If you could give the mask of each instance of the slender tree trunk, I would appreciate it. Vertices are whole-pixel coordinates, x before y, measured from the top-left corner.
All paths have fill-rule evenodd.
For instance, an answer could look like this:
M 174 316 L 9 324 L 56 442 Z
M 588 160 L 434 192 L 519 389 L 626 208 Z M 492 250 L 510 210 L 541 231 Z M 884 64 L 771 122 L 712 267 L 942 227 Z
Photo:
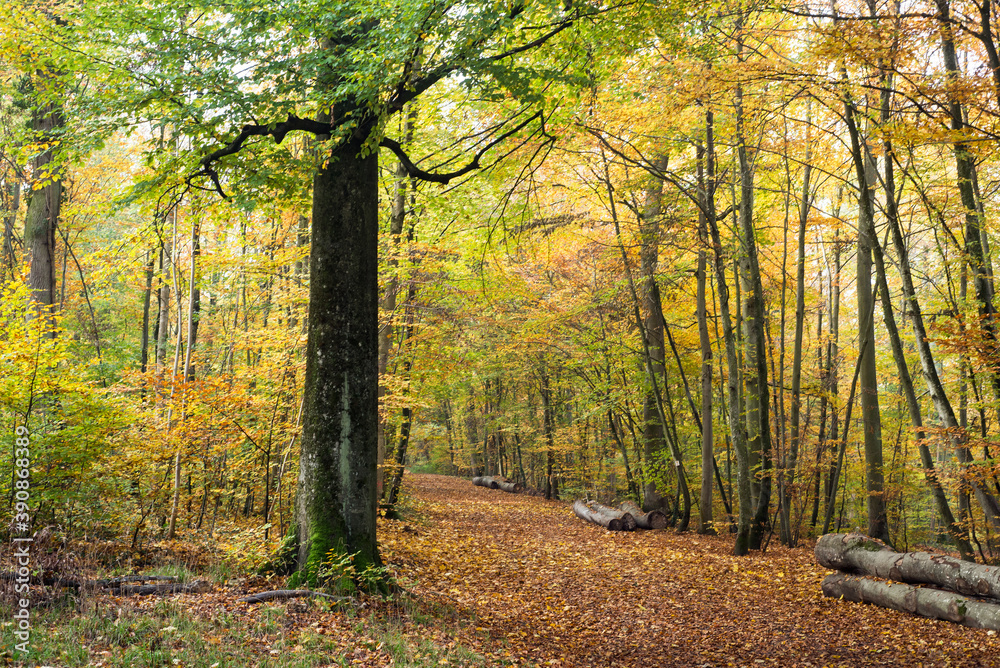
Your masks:
M 14 245 L 15 223 L 20 205 L 21 193 L 21 183 L 19 177 L 15 176 L 7 181 L 6 185 L 9 195 L 9 209 L 3 218 L 4 228 L 3 233 L 2 260 L 3 270 L 2 279 L 5 280 L 13 278 L 17 261 Z
M 881 245 L 876 245 L 874 249 L 879 286 L 882 293 L 883 317 L 887 330 L 899 378 L 917 441 L 918 449 L 926 480 L 931 489 L 940 518 L 954 541 L 963 559 L 974 559 L 972 548 L 962 527 L 956 522 L 944 490 L 939 480 L 932 455 L 928 447 L 923 424 L 922 410 L 916 395 L 896 323 L 887 280 L 886 268 Z M 909 270 L 908 254 L 902 239 L 897 210 L 891 140 L 886 139 L 883 145 L 884 160 L 885 208 L 889 229 L 893 234 L 901 271 L 905 275 L 903 293 L 910 306 L 909 312 L 911 317 L 921 320 L 919 326 L 914 322 L 915 330 L 924 330 L 919 307 L 912 292 L 912 281 Z M 881 123 L 886 126 L 890 120 L 892 79 L 891 72 L 883 74 L 881 105 Z M 920 341 L 917 348 L 927 346 L 927 341 Z M 868 233 L 873 239 L 876 233 L 872 227 Z
M 543 360 L 540 371 L 541 381 L 540 388 L 543 410 L 543 429 L 546 446 L 546 465 L 545 496 L 546 500 L 558 499 L 558 490 L 554 480 L 554 458 L 555 454 L 554 431 L 554 412 L 552 404 L 552 393 L 550 383 L 550 376 Z
M 886 513 L 882 449 L 881 418 L 879 406 L 877 373 L 874 344 L 866 347 L 861 359 L 861 397 L 866 467 L 866 483 L 868 522 L 868 532 L 871 537 L 890 542 Z M 858 313 L 869 313 L 873 307 L 873 297 L 871 284 L 872 266 L 872 248 L 878 242 L 874 237 L 874 199 L 869 177 L 872 171 L 855 119 L 857 111 L 846 91 L 844 95 L 845 120 L 850 138 L 852 156 L 858 185 L 859 221 L 857 254 L 857 277 Z M 867 329 L 859 334 L 862 340 L 874 341 L 874 318 L 862 322 Z
M 402 420 L 395 455 L 395 465 L 386 505 L 390 511 L 394 509 L 398 499 L 404 474 L 406 458 L 411 434 L 413 412 L 411 405 L 405 405 L 402 410 Z M 409 380 L 412 367 L 412 351 L 404 351 L 404 347 L 413 348 L 413 340 L 417 287 L 416 281 L 411 278 L 408 285 L 405 306 L 405 313 L 399 348 L 400 352 L 405 354 L 403 365 L 402 374 L 405 379 Z M 414 226 L 411 222 L 407 241 L 411 244 L 414 242 Z M 415 194 L 411 188 L 411 206 Z
M 765 309 L 753 218 L 753 169 L 747 147 L 742 85 L 737 83 L 735 96 L 737 147 L 740 189 L 739 222 L 741 242 L 740 264 L 744 295 L 744 331 L 748 374 L 745 379 L 745 392 L 747 431 L 750 450 L 759 453 L 761 465 L 760 487 L 749 539 L 749 549 L 759 549 L 768 525 L 771 489 L 770 461 L 772 456 L 772 444 L 770 424 L 767 360 L 765 346 Z M 738 53 L 742 53 L 742 41 L 738 41 Z
M 171 268 L 172 247 L 169 241 L 165 240 L 160 249 L 160 287 L 158 297 L 158 312 L 159 316 L 156 333 L 156 366 L 158 375 L 162 375 L 165 369 L 167 349 L 169 342 L 170 316 L 170 283 L 169 279 Z M 172 211 L 171 215 L 175 215 Z
M 799 205 L 798 238 L 796 266 L 796 296 L 795 327 L 791 389 L 790 429 L 791 433 L 788 459 L 785 476 L 785 486 L 794 486 L 801 435 L 800 421 L 802 354 L 805 317 L 805 248 L 806 230 L 810 208 L 811 148 L 809 130 L 807 129 L 802 192 Z M 785 544 L 791 547 L 796 543 L 791 530 L 789 494 L 785 490 L 781 504 L 782 511 L 781 526 Z M 807 128 L 811 126 L 811 106 L 807 114 Z
M 810 527 L 815 527 L 818 520 L 821 493 L 823 455 L 826 451 L 825 438 L 826 420 L 828 400 L 828 376 L 827 369 L 824 363 L 823 326 L 823 280 L 822 271 L 817 274 L 817 284 L 819 288 L 819 295 L 817 313 L 817 337 L 816 364 L 821 394 L 820 399 L 820 411 L 819 426 L 816 444 L 815 470 L 813 476 L 813 503 L 810 523 Z
M 151 306 L 152 286 L 155 267 L 155 257 L 151 251 L 149 255 L 149 260 L 146 266 L 146 288 L 144 292 L 143 307 L 143 318 L 140 348 L 140 369 L 141 373 L 145 374 L 148 366 L 149 346 L 149 326 Z M 143 396 L 145 393 L 145 385 L 143 385 Z
M 386 322 L 379 328 L 378 347 L 378 372 L 381 379 L 387 372 L 389 355 L 392 344 L 394 313 L 397 307 L 399 284 L 399 280 L 396 272 L 399 264 L 400 241 L 407 215 L 407 193 L 411 187 L 404 165 L 397 163 L 394 175 L 394 190 L 390 218 L 390 251 L 386 259 L 388 266 L 389 280 L 381 300 L 381 307 L 386 315 Z M 382 498 L 385 477 L 386 435 L 385 421 L 380 419 L 378 427 L 377 480 L 377 495 Z M 415 111 L 411 104 L 410 112 L 406 116 L 404 132 L 404 145 L 412 142 L 415 122 Z M 378 393 L 379 403 L 383 402 L 386 387 L 380 382 Z
M 735 329 L 729 309 L 729 292 L 725 272 L 725 261 L 712 193 L 715 180 L 714 121 L 709 109 L 706 113 L 706 174 L 710 195 L 707 199 L 706 222 L 711 237 L 719 303 L 727 365 L 726 383 L 728 391 L 728 419 L 731 438 L 737 461 L 737 485 L 739 501 L 739 511 L 734 555 L 744 555 L 748 553 L 752 507 L 751 498 L 749 457 L 746 424 L 742 416 L 739 383 L 739 367 Z
M 706 218 L 708 191 L 704 173 L 704 148 L 699 144 L 697 166 L 700 210 L 698 231 L 699 243 L 697 274 L 697 314 L 701 359 L 701 414 L 704 418 L 701 422 L 701 486 L 699 504 L 699 533 L 708 534 L 716 534 L 713 524 L 712 493 L 714 458 L 714 442 L 712 418 L 712 352 L 707 321 L 707 296 L 706 292 L 707 274 L 707 249 L 709 245 L 708 227 Z

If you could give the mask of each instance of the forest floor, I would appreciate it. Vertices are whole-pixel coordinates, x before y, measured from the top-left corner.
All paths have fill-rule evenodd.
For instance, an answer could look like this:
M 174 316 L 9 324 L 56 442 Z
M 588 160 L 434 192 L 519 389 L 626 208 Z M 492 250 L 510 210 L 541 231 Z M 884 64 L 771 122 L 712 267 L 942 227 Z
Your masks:
M 663 531 L 612 533 L 574 517 L 569 504 L 475 487 L 463 479 L 431 475 L 409 475 L 402 520 L 380 520 L 380 540 L 386 565 L 405 592 L 388 599 L 368 597 L 352 605 L 335 607 L 299 600 L 250 606 L 235 600 L 246 593 L 279 588 L 283 582 L 261 578 L 220 578 L 209 593 L 158 597 L 93 595 L 77 606 L 35 613 L 29 656 L 14 653 L 10 615 L 0 623 L 0 661 L 6 664 L 69 666 L 325 667 L 330 666 L 634 666 L 642 668 L 681 666 L 1000 666 L 1000 640 L 995 633 L 823 597 L 819 584 L 828 571 L 815 565 L 810 544 L 793 550 L 772 544 L 765 554 L 731 557 L 732 538 Z

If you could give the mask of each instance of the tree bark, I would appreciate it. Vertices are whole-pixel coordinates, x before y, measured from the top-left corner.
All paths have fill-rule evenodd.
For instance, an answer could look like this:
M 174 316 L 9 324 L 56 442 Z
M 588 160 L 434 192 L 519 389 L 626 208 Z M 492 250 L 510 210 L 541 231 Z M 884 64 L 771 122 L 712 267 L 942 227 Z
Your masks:
M 472 485 L 485 487 L 489 489 L 499 490 L 511 493 L 519 493 L 525 488 L 519 483 L 502 477 L 494 476 L 482 476 L 478 477 L 472 477 Z
M 737 145 L 740 190 L 739 219 L 741 252 L 739 262 L 744 294 L 744 327 L 747 373 L 744 383 L 748 445 L 750 452 L 758 454 L 761 466 L 760 487 L 749 536 L 749 549 L 760 549 L 769 520 L 772 444 L 770 425 L 767 363 L 765 347 L 765 309 L 753 218 L 754 175 L 747 147 L 742 85 L 737 84 L 735 96 Z M 743 38 L 737 38 L 738 57 L 742 59 Z M 742 16 L 738 22 L 742 27 Z
M 645 514 L 638 505 L 631 501 L 627 500 L 618 505 L 620 510 L 630 515 L 634 518 L 637 527 L 645 529 L 666 529 L 668 525 L 668 521 L 666 515 L 661 511 L 651 511 Z
M 729 308 L 729 291 L 725 273 L 725 262 L 713 196 L 715 177 L 714 125 L 711 110 L 706 110 L 706 174 L 710 190 L 706 205 L 706 220 L 711 237 L 721 318 L 723 327 L 723 337 L 727 366 L 726 374 L 728 418 L 731 439 L 737 460 L 737 483 L 739 506 L 736 541 L 734 547 L 734 555 L 745 555 L 749 550 L 749 539 L 752 508 L 750 482 L 749 454 L 747 440 L 746 424 L 742 415 L 739 382 L 740 377 L 735 329 Z
M 643 328 L 647 344 L 648 365 L 652 368 L 646 382 L 653 384 L 663 372 L 665 356 L 665 345 L 663 321 L 656 308 L 654 292 L 659 248 L 659 218 L 662 201 L 663 181 L 654 177 L 646 188 L 643 210 L 639 220 L 640 232 L 640 282 L 639 299 L 644 320 L 636 325 Z M 646 391 L 643 408 L 645 461 L 643 507 L 646 511 L 663 508 L 663 497 L 655 482 L 651 468 L 657 454 L 663 450 L 666 435 L 665 426 L 660 416 L 655 388 L 649 386 Z M 666 169 L 668 156 L 661 156 L 655 159 L 657 169 Z
M 865 578 L 836 573 L 826 577 L 821 586 L 825 596 L 876 605 L 929 618 L 949 621 L 975 628 L 1000 629 L 1000 605 L 970 599 L 954 593 L 902 584 L 891 584 Z
M 314 178 L 310 265 L 310 292 L 302 438 L 296 512 L 298 546 L 296 582 L 315 584 L 329 552 L 352 556 L 357 571 L 381 563 L 377 548 L 375 524 L 376 514 L 377 398 L 378 374 L 377 317 L 378 153 L 362 147 L 374 120 L 362 117 L 359 129 L 333 149 L 329 160 Z
M 32 189 L 27 202 L 24 232 L 24 246 L 30 265 L 28 283 L 35 306 L 35 313 L 52 321 L 52 309 L 56 303 L 55 296 L 55 230 L 59 221 L 63 189 L 60 171 L 53 161 L 54 149 L 48 148 L 32 160 Z M 32 127 L 39 142 L 56 143 L 54 136 L 63 126 L 64 122 L 61 109 L 50 103 L 33 112 Z
M 708 191 L 704 172 L 705 150 L 699 143 L 697 147 L 697 166 L 699 213 L 698 237 L 699 243 L 697 273 L 697 297 L 696 314 L 698 325 L 701 360 L 701 415 L 705 417 L 701 424 L 701 485 L 699 503 L 699 523 L 698 532 L 705 534 L 716 534 L 713 524 L 712 493 L 714 458 L 714 441 L 712 415 L 712 351 L 707 322 L 707 249 L 710 245 L 706 218 Z
M 3 186 L 8 190 L 9 206 L 3 217 L 4 226 L 2 248 L 2 265 L 3 271 L 0 277 L 5 281 L 13 278 L 14 270 L 17 260 L 14 245 L 14 227 L 20 205 L 21 193 L 21 182 L 17 175 L 7 177 Z
M 865 330 L 859 333 L 859 338 L 873 342 L 860 353 L 861 408 L 864 431 L 864 446 L 866 465 L 866 481 L 868 533 L 873 537 L 889 542 L 885 499 L 881 426 L 874 340 L 874 318 L 861 321 Z M 871 283 L 872 267 L 872 248 L 878 242 L 874 235 L 874 206 L 872 185 L 869 178 L 871 170 L 855 119 L 856 109 L 848 94 L 844 92 L 845 120 L 850 138 L 852 155 L 858 187 L 858 216 L 857 277 L 856 281 L 858 313 L 873 312 L 873 296 Z
M 964 595 L 984 597 L 1000 600 L 1000 567 L 975 564 L 944 555 L 934 555 L 924 552 L 898 553 L 880 542 L 858 533 L 845 534 L 826 534 L 818 540 L 815 549 L 816 560 L 821 566 L 853 574 L 872 576 L 909 584 L 933 584 Z
M 573 506 L 574 513 L 580 518 L 604 527 L 611 531 L 633 531 L 637 525 L 633 516 L 625 512 L 604 506 L 595 502 L 586 502 L 582 500 L 575 500 Z
M 800 427 L 802 355 L 805 315 L 805 246 L 806 230 L 810 208 L 811 150 L 809 127 L 811 123 L 811 106 L 807 116 L 806 148 L 804 161 L 802 193 L 799 204 L 798 239 L 796 266 L 796 292 L 795 327 L 792 368 L 790 422 L 790 444 L 781 501 L 781 527 L 783 542 L 790 547 L 794 547 L 796 540 L 791 529 L 790 498 L 788 487 L 794 488 L 794 484 L 801 438 Z

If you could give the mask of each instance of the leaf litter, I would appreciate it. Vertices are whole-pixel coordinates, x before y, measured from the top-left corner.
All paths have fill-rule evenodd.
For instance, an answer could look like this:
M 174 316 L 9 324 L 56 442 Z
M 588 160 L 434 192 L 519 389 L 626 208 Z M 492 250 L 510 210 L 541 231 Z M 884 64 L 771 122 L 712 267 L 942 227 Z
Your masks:
M 815 564 L 812 541 L 792 550 L 772 542 L 766 553 L 732 557 L 733 537 L 657 531 L 614 533 L 575 518 L 569 504 L 475 487 L 463 479 L 432 475 L 412 475 L 408 487 L 417 521 L 385 521 L 379 526 L 383 556 L 405 588 L 427 604 L 455 608 L 469 623 L 456 625 L 457 640 L 499 665 L 596 666 L 1000 666 L 1000 639 L 990 632 L 823 597 L 819 584 L 829 572 Z
M 282 578 L 239 578 L 206 594 L 143 598 L 99 595 L 94 612 L 115 619 L 115 627 L 127 620 L 172 619 L 182 611 L 215 625 L 200 642 L 220 649 L 233 665 L 278 666 L 531 666 L 578 667 L 855 666 L 1000 666 L 1000 640 L 995 633 L 823 597 L 819 585 L 829 571 L 816 565 L 811 542 L 791 550 L 773 542 L 765 554 L 732 557 L 733 537 L 667 531 L 611 532 L 576 518 L 568 503 L 474 487 L 467 479 L 415 473 L 405 483 L 406 512 L 402 520 L 379 519 L 379 538 L 383 560 L 405 593 L 389 600 L 364 596 L 360 606 L 347 609 L 299 601 L 251 607 L 234 599 L 251 592 L 283 587 Z M 102 637 L 87 639 L 88 666 L 112 665 L 119 648 Z M 178 634 L 161 633 L 164 647 L 180 651 L 187 642 Z

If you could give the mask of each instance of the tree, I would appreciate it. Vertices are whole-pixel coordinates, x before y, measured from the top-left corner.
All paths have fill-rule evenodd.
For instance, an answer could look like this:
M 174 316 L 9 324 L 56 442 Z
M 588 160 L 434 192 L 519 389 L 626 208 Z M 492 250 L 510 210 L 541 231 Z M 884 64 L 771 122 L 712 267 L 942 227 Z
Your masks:
M 202 156 L 184 188 L 198 188 L 205 180 L 223 196 L 230 184 L 221 170 L 257 138 L 273 138 L 278 145 L 292 132 L 306 132 L 318 138 L 318 167 L 313 178 L 309 313 L 301 452 L 296 507 L 297 581 L 315 583 L 330 577 L 325 568 L 332 554 L 351 556 L 358 571 L 380 564 L 375 535 L 378 359 L 377 316 L 378 153 L 381 145 L 394 153 L 411 177 L 444 184 L 483 167 L 492 149 L 509 138 L 547 137 L 540 101 L 523 58 L 594 10 L 569 3 L 499 6 L 487 1 L 465 6 L 461 18 L 452 15 L 446 2 L 417 5 L 405 1 L 390 5 L 306 3 L 273 11 L 235 10 L 218 23 L 209 20 L 216 8 L 180 4 L 151 11 L 139 5 L 97 7 L 89 17 L 97 26 L 104 20 L 113 43 L 126 44 L 127 35 L 139 35 L 157 54 L 154 64 L 133 74 L 121 67 L 106 68 L 107 79 L 128 82 L 124 106 L 145 110 L 152 105 L 199 147 L 207 147 L 230 133 L 223 146 Z M 386 120 L 412 100 L 453 75 L 490 97 L 510 93 L 525 100 L 486 132 L 473 137 L 469 164 L 446 172 L 421 169 L 386 132 Z M 250 62 L 265 92 L 247 91 L 236 73 Z M 231 134 L 231 122 L 261 118 Z M 237 197 L 246 197 L 248 184 L 236 183 Z M 549 26 L 540 32 L 523 32 L 538 23 Z M 206 85 L 206 77 L 215 77 L 216 84 Z M 295 49 L 287 41 L 302 40 Z

